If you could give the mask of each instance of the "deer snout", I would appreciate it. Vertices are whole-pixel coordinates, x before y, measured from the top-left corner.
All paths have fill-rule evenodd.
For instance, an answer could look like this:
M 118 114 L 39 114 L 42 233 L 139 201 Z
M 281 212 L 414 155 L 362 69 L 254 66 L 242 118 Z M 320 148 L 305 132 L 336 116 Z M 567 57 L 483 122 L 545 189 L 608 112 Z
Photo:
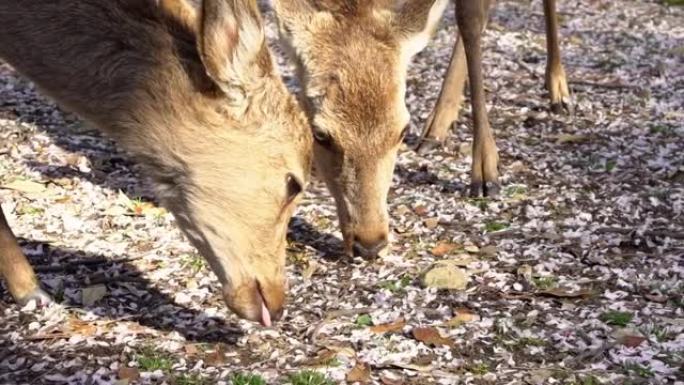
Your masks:
M 354 236 L 353 250 L 356 255 L 365 258 L 375 258 L 384 255 L 389 249 L 388 231 L 383 232 L 369 236 L 365 234 L 358 234 Z
M 273 322 L 280 320 L 283 314 L 285 300 L 286 284 L 284 280 L 279 282 L 268 280 L 251 279 L 238 285 L 228 284 L 224 285 L 223 290 L 224 299 L 228 307 L 240 317 L 249 320 L 260 323 L 264 326 L 271 327 Z

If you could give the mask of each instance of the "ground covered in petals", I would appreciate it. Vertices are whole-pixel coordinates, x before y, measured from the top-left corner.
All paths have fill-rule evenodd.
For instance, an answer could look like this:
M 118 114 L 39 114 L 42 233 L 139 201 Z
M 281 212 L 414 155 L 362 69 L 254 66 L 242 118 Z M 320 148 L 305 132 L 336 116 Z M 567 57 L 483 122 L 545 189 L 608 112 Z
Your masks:
M 60 302 L 46 309 L 18 308 L 4 289 L 0 289 L 0 384 L 285 384 L 377 383 L 382 384 L 683 384 L 684 376 L 684 9 L 653 1 L 560 1 L 563 59 L 575 100 L 573 115 L 550 115 L 544 90 L 545 46 L 541 1 L 499 1 L 485 37 L 485 72 L 491 122 L 500 152 L 504 188 L 500 199 L 470 199 L 464 194 L 469 177 L 471 128 L 468 104 L 444 147 L 421 156 L 410 149 L 418 136 L 411 135 L 400 156 L 389 198 L 394 240 L 392 253 L 373 262 L 339 257 L 340 241 L 333 201 L 321 183 L 314 181 L 290 226 L 288 274 L 291 288 L 286 315 L 274 328 L 264 329 L 229 314 L 221 299 L 216 278 L 178 230 L 171 215 L 159 207 L 135 165 L 109 141 L 47 100 L 7 65 L 0 65 L 0 202 L 44 286 Z M 451 6 L 435 39 L 414 61 L 407 80 L 413 133 L 419 133 L 437 97 L 454 39 L 454 20 Z M 435 276 L 443 272 L 450 289 L 435 289 Z M 268 37 L 276 37 L 270 13 Z

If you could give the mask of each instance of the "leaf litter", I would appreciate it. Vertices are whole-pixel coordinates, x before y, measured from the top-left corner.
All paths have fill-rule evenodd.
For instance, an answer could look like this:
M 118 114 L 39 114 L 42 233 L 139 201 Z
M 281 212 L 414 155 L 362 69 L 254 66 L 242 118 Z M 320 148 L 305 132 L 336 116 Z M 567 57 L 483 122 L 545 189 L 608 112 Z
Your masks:
M 684 235 L 684 134 L 682 105 L 684 9 L 649 1 L 596 1 L 560 2 L 562 56 L 576 103 L 574 116 L 550 115 L 543 85 L 545 58 L 542 4 L 539 0 L 528 2 L 498 1 L 484 37 L 484 69 L 491 123 L 500 153 L 504 191 L 500 199 L 466 199 L 472 141 L 469 103 L 447 138 L 446 147 L 422 156 L 406 148 L 401 151 L 389 202 L 394 238 L 392 254 L 375 261 L 337 260 L 340 238 L 333 201 L 322 183 L 313 181 L 290 226 L 288 276 L 290 284 L 289 302 L 282 322 L 269 330 L 236 318 L 223 305 L 217 281 L 179 231 L 172 216 L 159 207 L 149 185 L 113 144 L 46 99 L 7 65 L 0 64 L 0 203 L 44 285 L 59 303 L 45 308 L 17 307 L 4 290 L 0 299 L 0 383 L 140 384 L 187 383 L 201 377 L 211 383 L 228 384 L 237 373 L 254 373 L 267 384 L 283 384 L 294 378 L 346 383 L 356 379 L 382 384 L 559 383 L 675 383 L 680 380 L 684 333 L 682 302 Z M 452 4 L 436 36 L 409 66 L 407 102 L 413 135 L 418 133 L 435 103 L 454 40 L 455 29 Z M 442 260 L 463 261 L 468 263 L 453 266 L 468 275 L 468 284 L 455 289 L 426 288 L 419 278 Z M 297 376 L 322 349 L 333 353 L 314 373 Z M 268 41 L 276 46 L 273 14 L 265 3 Z M 293 68 L 277 60 L 294 90 Z

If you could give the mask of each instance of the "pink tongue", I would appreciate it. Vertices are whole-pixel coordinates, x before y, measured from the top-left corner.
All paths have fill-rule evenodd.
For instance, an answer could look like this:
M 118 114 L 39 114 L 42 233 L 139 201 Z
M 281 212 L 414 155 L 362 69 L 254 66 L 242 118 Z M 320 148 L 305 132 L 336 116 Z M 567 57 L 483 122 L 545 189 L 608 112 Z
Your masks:
M 262 302 L 261 314 L 262 316 L 262 324 L 267 327 L 269 327 L 272 325 L 270 313 L 263 300 Z

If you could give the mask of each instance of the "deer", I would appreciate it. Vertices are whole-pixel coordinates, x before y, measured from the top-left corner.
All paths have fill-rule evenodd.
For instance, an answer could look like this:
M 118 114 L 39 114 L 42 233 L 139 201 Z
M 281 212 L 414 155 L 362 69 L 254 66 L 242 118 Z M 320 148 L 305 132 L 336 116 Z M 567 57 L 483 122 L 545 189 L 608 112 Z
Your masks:
M 294 64 L 301 87 L 299 98 L 312 126 L 314 141 L 314 171 L 325 182 L 335 201 L 346 255 L 373 258 L 386 254 L 391 246 L 387 200 L 398 150 L 409 128 L 410 115 L 405 103 L 406 77 L 410 58 L 426 46 L 449 0 L 413 0 L 409 1 L 379 0 L 360 1 L 350 0 L 272 0 L 281 45 Z
M 442 87 L 435 106 L 427 120 L 416 150 L 424 153 L 443 144 L 448 130 L 458 117 L 463 98 L 463 93 L 467 72 L 472 106 L 473 139 L 470 196 L 496 196 L 501 188 L 498 179 L 498 152 L 489 123 L 486 109 L 482 70 L 482 59 L 481 36 L 485 28 L 489 12 L 495 0 L 470 1 L 466 0 L 456 0 L 456 17 L 459 31 Z M 555 0 L 543 0 L 546 30 L 547 60 L 545 76 L 545 85 L 548 91 L 551 111 L 555 113 L 572 112 L 573 106 L 566 75 L 561 59 L 559 44 L 558 20 Z
M 313 141 L 307 118 L 294 95 L 288 91 L 275 66 L 265 38 L 262 19 L 255 0 L 202 0 L 199 10 L 181 0 L 55 0 L 47 2 L 4 0 L 0 2 L 0 57 L 61 106 L 103 131 L 143 166 L 161 204 L 173 214 L 180 229 L 208 263 L 221 285 L 221 294 L 228 308 L 240 317 L 269 326 L 282 316 L 286 295 L 285 255 L 287 225 L 309 179 Z M 12 297 L 19 304 L 35 301 L 42 306 L 50 302 L 9 225 L 4 212 L 0 208 L 0 272 Z
M 324 180 L 335 200 L 342 234 L 345 254 L 373 258 L 388 252 L 390 239 L 387 199 L 399 147 L 409 129 L 409 113 L 405 105 L 406 77 L 411 58 L 425 47 L 435 32 L 449 0 L 272 0 L 281 45 L 293 63 L 301 86 L 300 99 L 312 126 L 314 138 L 314 171 Z M 480 37 L 491 1 L 456 0 L 458 26 L 463 37 L 457 44 L 431 127 L 442 127 L 446 116 L 454 116 L 455 98 L 463 87 L 464 49 L 467 54 L 474 115 L 474 136 L 471 195 L 493 195 L 498 188 L 498 155 L 493 135 L 486 118 L 482 81 Z M 550 42 L 549 48 L 555 47 L 548 84 L 552 87 L 552 101 L 565 103 L 569 94 L 555 39 Z M 545 0 L 547 15 L 555 15 L 554 1 Z M 557 36 L 557 22 L 549 24 L 550 36 Z M 428 137 L 438 135 L 437 130 L 430 128 Z

